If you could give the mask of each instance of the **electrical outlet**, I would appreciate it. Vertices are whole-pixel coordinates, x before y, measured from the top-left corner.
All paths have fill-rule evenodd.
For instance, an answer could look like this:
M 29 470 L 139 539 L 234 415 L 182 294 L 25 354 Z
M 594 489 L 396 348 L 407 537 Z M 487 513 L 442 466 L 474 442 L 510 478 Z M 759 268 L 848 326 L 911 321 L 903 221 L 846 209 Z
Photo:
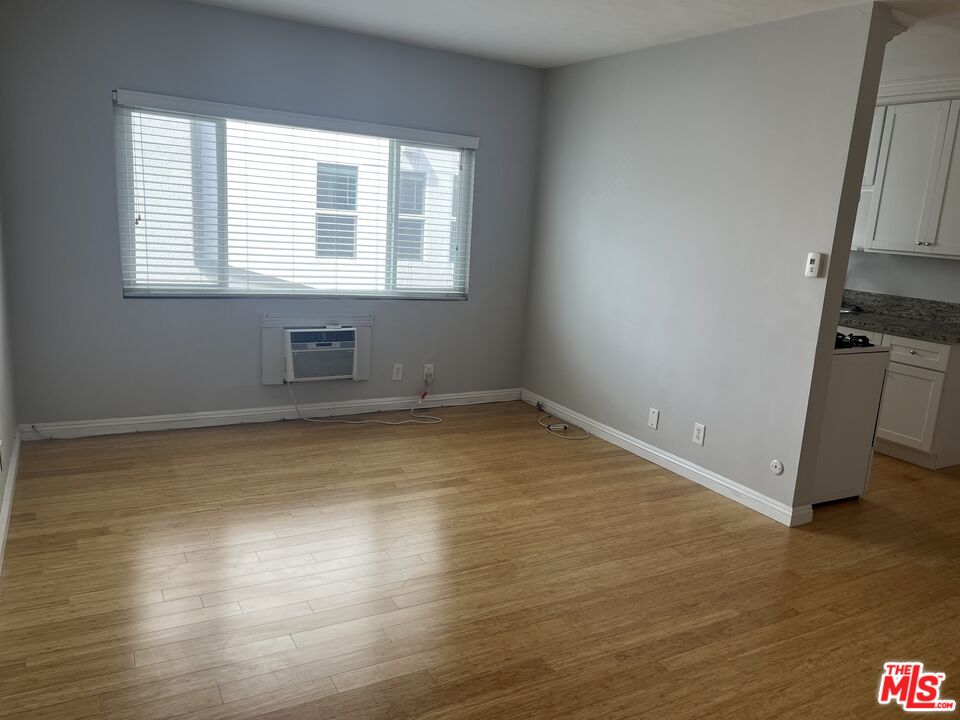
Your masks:
M 434 363 L 425 363 L 423 373 L 423 378 L 426 384 L 432 384 L 434 377 Z
M 392 376 L 393 381 L 398 381 L 402 380 L 403 376 L 403 364 L 398 363 L 393 365 L 393 369 Z
M 692 441 L 696 444 L 702 446 L 704 445 L 705 427 L 702 423 L 695 423 Z
M 658 428 L 660 412 L 658 409 L 650 408 L 649 412 L 648 421 L 648 426 L 653 429 L 657 429 Z

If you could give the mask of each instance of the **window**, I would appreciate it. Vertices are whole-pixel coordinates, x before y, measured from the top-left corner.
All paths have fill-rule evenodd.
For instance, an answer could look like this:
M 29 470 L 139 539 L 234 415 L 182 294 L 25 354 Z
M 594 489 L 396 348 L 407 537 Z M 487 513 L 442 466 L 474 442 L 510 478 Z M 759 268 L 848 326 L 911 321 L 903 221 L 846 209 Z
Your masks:
M 426 184 L 426 173 L 412 170 L 400 170 L 399 182 L 397 245 L 398 260 L 421 262 L 423 257 L 424 219 Z
M 475 138 L 296 115 L 117 90 L 115 97 L 118 164 L 118 189 L 124 295 L 129 296 L 358 296 L 464 298 L 467 293 Z
M 316 257 L 356 258 L 357 166 L 322 162 L 317 162 L 317 194 Z

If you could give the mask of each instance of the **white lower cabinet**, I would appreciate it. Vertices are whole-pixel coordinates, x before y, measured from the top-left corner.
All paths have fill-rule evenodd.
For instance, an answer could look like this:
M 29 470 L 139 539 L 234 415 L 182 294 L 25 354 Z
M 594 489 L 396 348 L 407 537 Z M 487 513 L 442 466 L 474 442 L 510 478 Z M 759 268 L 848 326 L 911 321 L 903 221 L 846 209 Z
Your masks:
M 960 463 L 960 361 L 955 356 L 960 346 L 936 343 L 852 329 L 840 326 L 838 332 L 867 335 L 874 344 L 890 348 L 890 361 L 886 373 L 875 437 L 875 450 L 929 468 L 939 468 Z
M 932 448 L 944 383 L 944 373 L 892 362 L 888 367 L 883 392 L 876 436 L 883 439 L 928 453 Z

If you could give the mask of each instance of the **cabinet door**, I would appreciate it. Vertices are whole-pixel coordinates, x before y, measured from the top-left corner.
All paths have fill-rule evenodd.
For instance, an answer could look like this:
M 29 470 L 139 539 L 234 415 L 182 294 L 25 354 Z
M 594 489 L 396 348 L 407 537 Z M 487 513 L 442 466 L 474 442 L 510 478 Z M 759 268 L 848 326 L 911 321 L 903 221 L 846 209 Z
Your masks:
M 870 249 L 891 251 L 916 252 L 923 249 L 931 224 L 939 213 L 941 195 L 939 200 L 935 197 L 943 148 L 950 110 L 950 101 L 892 105 L 887 110 L 880 150 L 874 194 L 867 234 Z
M 940 178 L 943 184 L 942 195 L 942 204 L 939 214 L 939 220 L 932 234 L 932 239 L 928 238 L 932 245 L 923 247 L 924 251 L 934 254 L 960 257 L 960 131 L 958 131 L 958 116 L 960 116 L 960 100 L 954 100 L 951 104 L 950 121 L 947 132 L 947 138 L 942 157 Z
M 862 182 L 862 186 L 852 241 L 852 249 L 863 249 L 869 245 L 867 234 L 869 224 L 879 157 L 879 152 L 883 131 L 883 124 L 887 107 L 881 106 L 875 109 Z
M 944 381 L 944 373 L 890 362 L 886 375 L 876 436 L 918 450 L 929 452 L 932 445 Z
M 867 232 L 874 193 L 874 188 L 870 187 L 863 187 L 860 193 L 860 197 L 852 239 L 852 249 L 863 249 L 868 246 Z
M 875 109 L 862 182 L 862 188 L 874 187 L 879 156 L 879 150 L 882 138 L 884 119 L 886 111 L 886 106 L 880 106 Z

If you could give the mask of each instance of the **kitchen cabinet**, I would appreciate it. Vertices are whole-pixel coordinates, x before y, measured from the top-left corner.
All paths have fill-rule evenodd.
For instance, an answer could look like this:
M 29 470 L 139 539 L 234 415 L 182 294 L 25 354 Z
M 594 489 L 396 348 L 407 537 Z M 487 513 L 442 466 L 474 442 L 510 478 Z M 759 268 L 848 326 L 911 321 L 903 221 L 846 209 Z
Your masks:
M 887 108 L 879 151 L 874 190 L 865 236 L 869 249 L 913 253 L 926 248 L 925 242 L 932 242 L 942 203 L 942 195 L 938 198 L 941 162 L 953 101 L 940 101 L 897 105 Z
M 890 360 L 886 373 L 877 422 L 875 450 L 929 468 L 940 468 L 960 463 L 960 359 L 955 357 L 960 350 L 960 345 L 950 345 L 859 330 L 838 326 L 838 332 L 868 336 L 875 345 L 889 348 Z
M 891 348 L 891 361 L 922 368 L 944 372 L 948 369 L 951 347 L 947 345 L 910 338 L 902 338 L 890 335 L 884 335 L 878 344 Z
M 862 188 L 871 188 L 875 186 L 876 173 L 879 157 L 879 151 L 883 130 L 884 121 L 886 113 L 886 107 L 880 106 L 875 109 L 872 124 L 870 137 L 862 182 Z
M 864 250 L 868 242 L 866 236 L 874 190 L 871 188 L 861 188 L 860 198 L 852 241 L 852 249 L 857 250 Z
M 892 362 L 887 369 L 882 398 L 876 436 L 904 446 L 928 453 L 932 447 L 944 382 L 944 373 Z
M 875 109 L 865 165 L 852 245 L 853 249 L 863 249 L 866 245 L 866 236 L 875 189 L 880 143 L 882 136 L 886 107 L 880 106 Z
M 854 249 L 876 252 L 923 255 L 945 258 L 960 258 L 960 132 L 957 127 L 960 116 L 960 99 L 898 104 L 876 108 L 862 181 L 861 193 L 852 244 Z
M 888 352 L 879 347 L 861 348 L 838 350 L 833 355 L 826 402 L 821 429 L 817 463 L 811 490 L 811 502 L 815 504 L 863 495 L 867 487 L 874 450 L 876 423 L 886 371 L 889 363 Z
M 960 130 L 958 130 L 958 117 L 960 117 L 960 100 L 954 100 L 947 135 L 948 141 L 945 145 L 941 163 L 942 201 L 939 218 L 932 240 L 933 246 L 924 246 L 924 251 L 930 254 L 960 256 Z M 948 142 L 952 136 L 953 142 Z

